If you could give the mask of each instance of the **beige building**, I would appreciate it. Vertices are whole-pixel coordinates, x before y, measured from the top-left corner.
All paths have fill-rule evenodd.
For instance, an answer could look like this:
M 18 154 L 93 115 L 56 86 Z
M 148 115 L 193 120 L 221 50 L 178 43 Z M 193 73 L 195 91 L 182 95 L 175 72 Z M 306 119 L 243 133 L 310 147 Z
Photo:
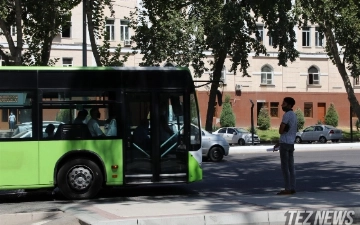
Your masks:
M 343 82 L 336 67 L 332 63 L 324 52 L 325 39 L 321 39 L 315 25 L 302 29 L 294 28 L 297 34 L 297 43 L 296 47 L 300 53 L 300 57 L 293 63 L 289 62 L 287 67 L 278 66 L 277 53 L 271 47 L 271 37 L 267 36 L 262 24 L 258 23 L 258 28 L 261 34 L 263 43 L 268 47 L 268 55 L 255 58 L 254 54 L 249 57 L 250 67 L 248 71 L 251 77 L 243 77 L 239 72 L 236 76 L 228 71 L 231 66 L 230 58 L 226 60 L 222 78 L 225 84 L 222 92 L 231 96 L 231 103 L 236 116 L 236 126 L 250 127 L 251 99 L 254 103 L 254 120 L 256 125 L 258 111 L 265 106 L 270 112 L 272 126 L 277 128 L 280 123 L 282 114 L 281 109 L 282 99 L 287 96 L 293 96 L 296 101 L 295 109 L 300 108 L 305 114 L 305 125 L 311 125 L 323 120 L 329 105 L 333 103 L 340 116 L 339 127 L 349 127 L 351 117 L 354 125 L 356 118 L 350 115 L 350 108 Z M 70 29 L 64 31 L 56 37 L 52 44 L 51 58 L 60 58 L 56 66 L 83 66 L 82 49 L 82 6 L 81 4 L 73 10 Z M 106 28 L 110 35 L 110 41 L 113 47 L 121 43 L 123 53 L 132 53 L 130 37 L 133 33 L 125 19 L 135 7 L 140 7 L 139 0 L 116 0 L 114 3 L 115 17 L 106 19 Z M 208 98 L 208 87 L 199 88 L 199 95 L 202 124 L 205 124 Z M 142 55 L 132 55 L 124 65 L 129 66 L 138 66 L 141 61 Z M 87 66 L 96 66 L 90 47 L 90 42 L 87 37 Z M 220 127 L 219 121 L 221 107 L 217 106 L 214 115 L 214 124 Z M 351 79 L 358 98 L 360 97 L 360 81 Z M 6 39 L 0 36 L 0 44 L 7 47 Z M 235 96 L 235 88 L 241 89 L 241 96 Z M 209 74 L 205 74 L 200 78 L 195 79 L 205 80 L 209 78 Z M 15 38 L 16 30 L 10 29 Z M 208 58 L 212 58 L 209 51 Z

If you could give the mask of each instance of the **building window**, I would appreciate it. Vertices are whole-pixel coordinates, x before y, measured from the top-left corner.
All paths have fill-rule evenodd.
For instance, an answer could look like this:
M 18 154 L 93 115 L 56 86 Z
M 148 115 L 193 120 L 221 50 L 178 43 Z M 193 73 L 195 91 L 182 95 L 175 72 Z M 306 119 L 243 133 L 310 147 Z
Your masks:
M 273 44 L 273 37 L 269 35 L 269 46 L 272 46 Z
M 279 109 L 279 102 L 270 102 L 270 113 L 271 117 L 278 117 Z
M 302 46 L 306 47 L 310 46 L 310 27 L 304 27 L 302 30 Z
M 11 36 L 15 36 L 17 32 L 15 31 L 17 31 L 16 26 L 10 26 L 10 32 Z
M 320 83 L 319 78 L 319 74 L 318 70 L 314 67 L 312 65 L 308 71 L 308 85 L 319 85 Z
M 263 42 L 263 38 L 264 34 L 263 36 L 264 33 L 263 26 L 257 26 L 257 31 L 258 29 L 259 35 L 260 37 L 256 39 L 260 42 Z
M 273 74 L 272 69 L 268 66 L 264 66 L 261 70 L 261 84 L 272 84 L 272 80 Z
M 125 20 L 121 20 L 120 23 L 120 37 L 121 41 L 123 41 L 130 40 L 129 27 L 129 21 Z
M 64 58 L 62 59 L 63 65 L 63 67 L 72 67 L 73 65 L 73 59 L 71 58 Z
M 106 26 L 105 24 L 106 34 L 106 40 L 113 41 L 115 40 L 114 31 L 114 20 L 106 20 Z
M 68 21 L 62 28 L 62 37 L 65 38 L 70 38 L 71 36 L 71 21 Z
M 354 86 L 360 86 L 359 77 L 354 77 Z
M 224 83 L 222 84 L 226 84 L 226 68 L 224 64 L 222 71 L 221 72 L 221 76 L 220 80 Z
M 313 103 L 304 103 L 304 117 L 308 117 L 312 118 L 313 116 Z
M 315 30 L 315 46 L 319 47 L 323 46 L 324 42 L 323 34 L 320 32 L 318 27 L 316 27 Z

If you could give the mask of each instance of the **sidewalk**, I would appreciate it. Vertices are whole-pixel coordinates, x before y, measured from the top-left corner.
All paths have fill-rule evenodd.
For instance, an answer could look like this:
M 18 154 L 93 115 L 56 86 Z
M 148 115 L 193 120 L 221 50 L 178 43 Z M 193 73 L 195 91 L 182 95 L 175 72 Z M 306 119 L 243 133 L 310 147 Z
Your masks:
M 221 225 L 250 224 L 295 224 L 288 221 L 307 223 L 313 224 L 315 218 L 320 220 L 321 224 L 326 221 L 330 222 L 335 219 L 339 212 L 336 210 L 341 210 L 342 220 L 339 224 L 355 224 L 360 223 L 360 193 L 356 192 L 337 192 L 325 191 L 323 192 L 305 192 L 287 196 L 278 196 L 273 194 L 225 196 L 175 196 L 119 198 L 113 199 L 101 199 L 91 202 L 80 202 L 62 207 L 62 211 L 74 213 L 79 220 L 81 224 L 96 225 L 110 225 L 114 224 L 123 225 L 143 225 L 147 224 L 156 225 L 177 225 L 181 224 L 192 225 L 213 225 L 217 224 Z M 313 214 L 308 220 L 304 221 L 309 214 Z M 318 213 L 321 217 L 316 217 Z
M 281 225 L 301 223 L 310 224 L 342 224 L 360 224 L 360 192 L 338 192 L 325 190 L 320 192 L 301 192 L 288 196 L 278 196 L 274 193 L 253 195 L 229 195 L 204 196 L 176 196 L 117 198 L 112 200 L 106 199 L 101 199 L 88 203 L 78 203 L 61 209 L 73 213 L 79 218 L 81 224 L 94 225 L 145 225 L 149 224 L 154 225 L 212 225 L 271 224 Z M 296 151 L 303 151 L 356 150 L 360 149 L 360 143 L 347 143 L 337 144 L 330 143 L 326 144 L 315 144 L 311 145 L 295 144 Z M 259 146 L 232 146 L 229 154 L 241 154 L 261 152 L 272 152 L 271 145 Z M 340 214 L 338 210 L 342 210 L 341 219 L 339 223 L 332 221 L 338 219 Z M 311 213 L 314 214 L 305 221 Z M 349 217 L 344 217 L 345 213 Z M 318 223 L 314 222 L 316 218 Z

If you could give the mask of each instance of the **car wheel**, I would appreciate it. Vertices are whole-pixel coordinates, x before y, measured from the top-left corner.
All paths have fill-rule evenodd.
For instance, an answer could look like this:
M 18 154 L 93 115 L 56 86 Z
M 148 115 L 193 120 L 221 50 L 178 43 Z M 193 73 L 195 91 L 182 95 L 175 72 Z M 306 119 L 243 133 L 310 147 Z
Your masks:
M 319 142 L 322 143 L 326 143 L 327 141 L 325 137 L 323 136 L 322 135 L 319 139 Z
M 242 146 L 245 145 L 245 140 L 243 139 L 239 139 L 238 142 L 238 144 Z
M 302 142 L 301 138 L 297 136 L 295 140 L 295 143 L 299 143 L 298 144 Z
M 332 142 L 337 143 L 340 141 L 337 139 L 334 140 L 332 140 Z
M 94 162 L 89 159 L 81 158 L 77 158 L 65 163 L 59 170 L 57 176 L 57 183 L 61 193 L 68 199 L 87 199 L 95 197 L 98 193 L 102 187 L 103 181 L 103 175 L 98 165 Z
M 222 149 L 219 147 L 213 147 L 209 150 L 208 157 L 209 159 L 214 162 L 218 162 L 222 160 L 224 156 Z

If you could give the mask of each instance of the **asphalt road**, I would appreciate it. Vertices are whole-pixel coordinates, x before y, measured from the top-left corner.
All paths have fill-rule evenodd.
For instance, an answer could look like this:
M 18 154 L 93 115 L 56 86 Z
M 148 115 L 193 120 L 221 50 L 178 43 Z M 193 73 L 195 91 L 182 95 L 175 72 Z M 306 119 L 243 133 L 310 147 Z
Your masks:
M 104 190 L 100 193 L 99 198 L 111 198 L 116 201 L 116 198 L 126 197 L 135 200 L 141 196 L 180 196 L 189 195 L 200 196 L 229 195 L 258 195 L 270 193 L 275 193 L 282 188 L 282 179 L 278 152 L 264 152 L 255 154 L 248 153 L 244 154 L 238 153 L 225 157 L 221 163 L 203 162 L 204 174 L 204 181 L 186 185 L 143 186 L 123 188 L 109 188 Z M 360 155 L 360 151 L 354 150 L 344 150 L 340 151 L 299 151 L 295 153 L 295 159 L 297 174 L 297 192 L 341 191 L 346 190 L 356 191 L 360 191 L 359 177 L 360 169 L 359 161 Z M 73 203 L 73 201 L 64 200 L 52 194 L 52 190 L 28 191 L 19 190 L 15 193 L 6 193 L 2 192 L 0 195 L 0 214 L 32 212 L 41 211 L 56 211 L 62 206 Z

